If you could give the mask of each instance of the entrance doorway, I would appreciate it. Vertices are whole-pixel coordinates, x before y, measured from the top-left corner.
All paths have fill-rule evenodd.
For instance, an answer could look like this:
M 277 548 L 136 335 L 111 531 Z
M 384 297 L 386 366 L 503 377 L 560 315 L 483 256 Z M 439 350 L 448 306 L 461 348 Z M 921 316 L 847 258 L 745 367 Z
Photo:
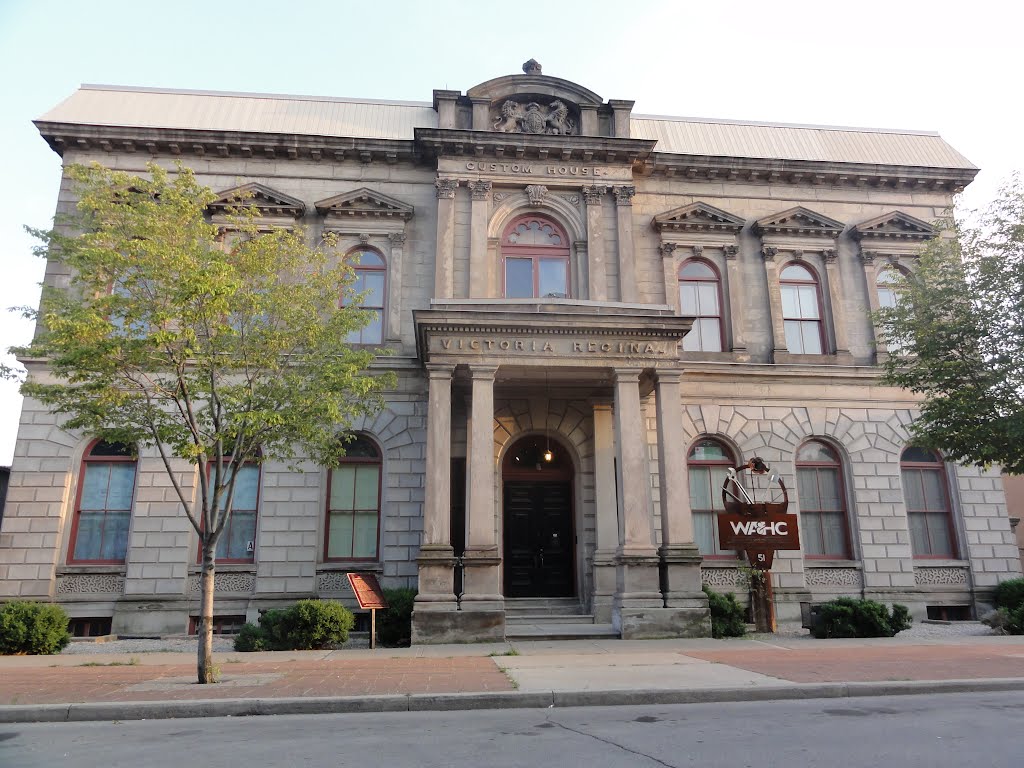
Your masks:
M 567 451 L 562 444 L 542 436 L 528 436 L 517 441 L 507 453 L 502 465 L 504 538 L 504 595 L 509 598 L 530 597 L 568 597 L 574 595 L 574 563 L 575 541 L 573 522 L 572 463 Z

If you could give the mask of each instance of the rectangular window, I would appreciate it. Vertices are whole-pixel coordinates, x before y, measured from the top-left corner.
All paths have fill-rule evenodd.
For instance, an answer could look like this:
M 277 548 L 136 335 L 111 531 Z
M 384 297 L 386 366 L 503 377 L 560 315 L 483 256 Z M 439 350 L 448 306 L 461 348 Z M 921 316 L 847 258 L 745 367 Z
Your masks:
M 690 499 L 696 542 L 702 554 L 711 556 L 728 557 L 734 556 L 734 551 L 721 549 L 718 544 L 718 514 L 724 510 L 721 489 L 726 477 L 727 466 L 698 466 L 689 466 L 688 472 L 690 492 Z
M 218 541 L 216 555 L 217 561 L 254 562 L 260 468 L 256 464 L 245 464 L 238 470 L 230 517 Z
M 510 298 L 533 298 L 533 260 L 526 258 L 506 258 L 505 263 L 505 297 Z
M 72 561 L 85 561 L 123 562 L 126 556 L 135 478 L 135 462 L 121 462 L 113 463 L 86 461 L 83 466 L 83 475 L 75 539 L 73 548 Z
M 376 463 L 353 463 L 342 465 L 331 472 L 331 489 L 329 501 L 326 558 L 330 560 L 359 559 L 368 560 L 377 559 L 379 515 L 380 465 Z

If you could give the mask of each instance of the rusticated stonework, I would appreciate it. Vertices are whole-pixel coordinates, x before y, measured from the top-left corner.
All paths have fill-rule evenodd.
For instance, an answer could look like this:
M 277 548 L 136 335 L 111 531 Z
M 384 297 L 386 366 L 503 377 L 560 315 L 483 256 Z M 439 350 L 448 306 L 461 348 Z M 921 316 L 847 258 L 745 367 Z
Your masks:
M 709 568 L 705 567 L 701 569 L 702 583 L 712 587 L 736 587 L 740 580 L 738 569 L 733 567 L 717 568 Z
M 807 586 L 860 588 L 863 581 L 861 571 L 855 568 L 829 567 L 822 568 L 808 567 L 805 572 Z
M 967 568 L 957 567 L 914 567 L 915 584 L 924 586 L 931 585 L 953 585 L 968 586 Z
M 125 579 L 122 575 L 112 574 L 74 574 L 59 576 L 56 583 L 56 595 L 101 594 L 107 595 L 114 594 L 119 595 L 123 593 Z
M 227 572 L 215 574 L 215 593 L 252 593 L 255 586 L 255 575 L 251 573 L 237 573 Z M 197 574 L 190 577 L 189 588 L 189 593 L 198 593 L 201 589 L 201 576 Z

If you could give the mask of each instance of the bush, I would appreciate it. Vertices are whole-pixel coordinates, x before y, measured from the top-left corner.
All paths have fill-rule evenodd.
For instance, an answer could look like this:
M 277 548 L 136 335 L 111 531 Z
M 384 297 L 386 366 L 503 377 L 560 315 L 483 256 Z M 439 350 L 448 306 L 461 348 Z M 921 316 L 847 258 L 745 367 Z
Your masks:
M 411 622 L 414 603 L 417 591 L 410 588 L 396 588 L 383 590 L 390 608 L 378 613 L 377 622 L 377 636 L 381 645 L 390 647 L 409 646 L 411 642 Z
M 1000 582 L 995 589 L 993 599 L 994 604 L 997 609 L 1004 609 L 1010 612 L 1024 605 L 1024 578 L 1015 578 Z
M 235 639 L 234 647 L 236 651 L 243 652 L 266 650 L 314 650 L 346 642 L 354 623 L 354 616 L 347 608 L 335 601 L 303 600 L 285 609 L 268 610 L 260 616 L 259 625 L 246 624 Z
M 819 607 L 818 620 L 811 633 L 817 638 L 849 638 L 890 637 L 910 627 L 912 622 L 908 609 L 904 605 L 895 604 L 891 612 L 883 604 L 869 600 L 844 597 L 823 604 Z
M 707 595 L 711 614 L 712 634 L 713 638 L 740 637 L 746 634 L 745 609 L 737 601 L 733 593 L 720 594 L 715 592 L 708 586 L 704 585 L 703 590 Z
M 19 601 L 12 601 L 0 607 L 0 654 L 42 654 L 46 655 L 59 653 L 70 641 L 71 635 L 68 630 L 69 618 L 63 609 L 58 605 Z

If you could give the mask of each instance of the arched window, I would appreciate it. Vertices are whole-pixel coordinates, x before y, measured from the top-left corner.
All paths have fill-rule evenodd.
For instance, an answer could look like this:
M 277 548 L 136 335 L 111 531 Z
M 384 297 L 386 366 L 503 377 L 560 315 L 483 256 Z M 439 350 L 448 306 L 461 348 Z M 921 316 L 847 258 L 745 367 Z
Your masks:
M 516 219 L 506 228 L 501 245 L 502 250 L 504 297 L 509 298 L 564 298 L 569 296 L 569 242 L 564 232 L 554 221 L 534 215 L 527 215 Z
M 681 314 L 695 318 L 691 331 L 684 337 L 683 346 L 684 351 L 722 351 L 723 347 L 722 336 L 720 279 L 716 271 L 706 262 L 698 260 L 689 260 L 682 265 L 679 274 L 679 289 Z
M 367 326 L 350 332 L 346 340 L 350 344 L 380 344 L 383 339 L 383 324 L 386 278 L 386 264 L 380 253 L 367 247 L 350 252 L 345 259 L 355 270 L 355 278 L 351 288 L 354 293 L 367 293 L 361 305 L 364 310 L 373 313 L 374 318 Z
M 133 446 L 123 444 L 98 441 L 87 450 L 82 462 L 68 557 L 70 563 L 124 563 L 126 555 L 136 473 L 136 463 Z
M 325 560 L 374 560 L 378 559 L 379 539 L 381 473 L 381 454 L 375 444 L 365 437 L 360 436 L 345 446 L 346 453 L 339 466 L 330 472 L 326 516 Z
M 801 264 L 790 264 L 781 271 L 780 284 L 785 337 L 788 351 L 795 354 L 822 354 L 824 345 L 818 283 L 813 273 Z
M 911 537 L 912 555 L 917 558 L 955 558 L 957 554 L 953 529 L 952 513 L 945 475 L 945 467 L 940 457 L 932 451 L 911 446 L 903 451 L 900 465 L 904 494 Z
M 253 462 L 242 465 L 238 470 L 232 501 L 232 510 L 227 523 L 218 541 L 216 552 L 217 561 L 223 562 L 249 563 L 254 562 L 260 481 L 260 464 Z
M 805 555 L 810 558 L 825 558 L 846 559 L 850 557 L 850 552 L 847 513 L 840 461 L 835 451 L 829 446 L 819 441 L 810 441 L 801 446 L 796 455 L 796 469 L 800 512 L 801 538 Z
M 729 467 L 735 466 L 734 458 L 729 450 L 716 440 L 705 438 L 697 441 L 691 449 L 687 460 L 690 501 L 696 542 L 702 554 L 711 557 L 734 557 L 734 551 L 720 549 L 718 545 L 718 514 L 724 510 L 722 499 L 722 487 Z

